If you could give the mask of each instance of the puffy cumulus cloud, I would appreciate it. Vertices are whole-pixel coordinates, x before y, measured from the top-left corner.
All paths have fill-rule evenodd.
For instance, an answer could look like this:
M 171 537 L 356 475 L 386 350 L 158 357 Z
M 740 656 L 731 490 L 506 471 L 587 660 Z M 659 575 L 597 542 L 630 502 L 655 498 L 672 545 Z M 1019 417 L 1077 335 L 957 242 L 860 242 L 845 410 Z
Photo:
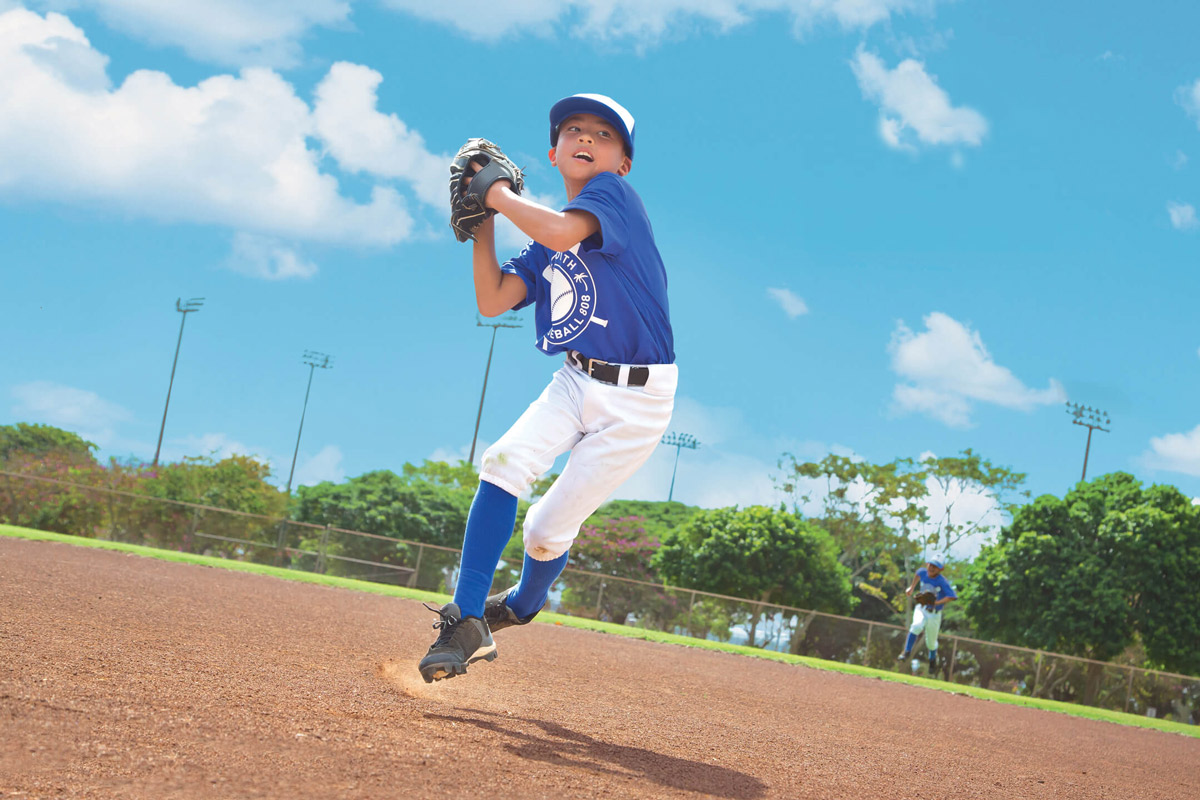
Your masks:
M 377 109 L 377 90 L 383 78 L 380 73 L 367 67 L 339 61 L 333 65 L 324 79 L 317 85 L 313 117 L 317 133 L 329 152 L 344 170 L 412 181 L 419 197 L 428 204 L 439 206 L 445 204 L 446 182 L 444 174 L 447 156 L 429 153 L 421 135 L 411 129 L 394 114 L 384 114 Z
M 235 235 L 231 256 L 227 259 L 226 266 L 233 271 L 246 275 L 267 280 L 282 280 L 294 278 L 305 279 L 310 278 L 318 272 L 318 265 L 305 260 L 292 248 L 276 239 L 247 233 L 239 233 Z
M 131 418 L 131 414 L 123 407 L 105 400 L 95 392 L 45 381 L 37 381 L 15 386 L 12 390 L 12 396 L 16 402 L 12 409 L 12 417 L 26 421 L 47 424 L 72 431 L 104 448 L 112 446 L 118 442 L 117 427 Z
M 346 0 L 207 0 L 200 2 L 185 0 L 33 0 L 26 5 L 57 11 L 81 8 L 93 11 L 111 27 L 156 45 L 177 46 L 196 59 L 239 66 L 247 65 L 285 67 L 297 64 L 301 54 L 299 40 L 311 27 L 344 25 L 348 20 L 352 4 Z
M 1067 396 L 1060 382 L 1050 378 L 1047 389 L 1036 390 L 1025 386 L 1010 370 L 995 363 L 978 333 L 943 313 L 934 312 L 924 318 L 926 329 L 919 333 L 910 330 L 902 321 L 898 323 L 888 347 L 892 360 L 892 368 L 903 381 L 895 386 L 893 398 L 898 411 L 923 413 L 953 427 L 969 427 L 972 402 L 984 402 L 1027 412 L 1040 405 L 1063 402 Z
M 499 3 L 488 0 L 461 0 L 455 3 L 439 3 L 426 0 L 381 0 L 391 10 L 445 25 L 472 39 L 492 41 L 524 33 L 545 37 L 564 35 L 593 39 L 632 39 L 640 45 L 654 44 L 666 35 L 699 27 L 726 31 L 767 15 L 785 15 L 798 35 L 826 22 L 848 29 L 864 29 L 903 13 L 930 13 L 940 0 L 652 0 L 515 0 Z M 195 59 L 236 66 L 290 67 L 300 62 L 303 38 L 315 27 L 337 28 L 350 26 L 353 0 L 207 0 L 201 3 L 178 0 L 27 0 L 26 5 L 55 12 L 83 8 L 93 11 L 110 27 L 153 44 L 178 47 Z M 18 4 L 11 0 L 0 0 L 0 12 Z
M 1194 229 L 1200 225 L 1200 221 L 1197 220 L 1195 209 L 1191 204 L 1184 203 L 1168 202 L 1167 209 L 1170 220 L 1173 227 L 1178 230 L 1190 230 Z
M 163 72 L 141 70 L 114 88 L 106 75 L 107 58 L 93 48 L 82 30 L 58 13 L 40 15 L 18 7 L 0 15 L 0 196 L 43 199 L 94 206 L 161 220 L 214 224 L 282 239 L 379 246 L 390 246 L 411 236 L 416 222 L 405 198 L 389 181 L 402 180 L 415 187 L 417 197 L 432 202 L 427 154 L 419 137 L 393 116 L 385 116 L 372 107 L 377 74 L 341 64 L 326 80 L 346 83 L 353 102 L 338 109 L 347 115 L 344 128 L 326 123 L 330 98 L 318 94 L 314 110 L 277 73 L 261 68 L 211 77 L 190 88 L 177 85 Z M 335 159 L 345 158 L 349 167 L 378 177 L 364 203 L 342 195 L 337 177 L 321 170 L 322 154 L 309 146 L 309 138 L 324 141 Z M 381 123 L 390 131 L 406 134 L 393 150 L 361 144 L 344 133 L 346 128 L 378 129 Z M 305 272 L 305 266 L 276 259 L 275 271 Z
M 455 4 L 431 3 L 424 0 L 382 0 L 389 8 L 453 27 L 472 39 L 493 40 L 523 32 L 541 36 L 570 35 L 581 38 L 628 39 L 650 44 L 673 32 L 702 25 L 724 32 L 770 13 L 789 16 L 798 34 L 818 24 L 829 22 L 848 28 L 866 28 L 889 19 L 894 13 L 929 12 L 939 0 L 652 0 L 511 0 L 502 4 L 484 0 L 461 0 Z
M 296 468 L 294 487 L 315 485 L 327 481 L 337 483 L 344 481 L 346 476 L 342 463 L 343 455 L 339 448 L 334 445 L 327 445 L 316 454 L 305 458 Z M 286 477 L 282 481 L 286 483 Z
M 1150 447 L 1142 456 L 1143 463 L 1150 468 L 1200 477 L 1200 425 L 1186 433 L 1173 433 L 1151 438 Z
M 804 300 L 787 288 L 768 288 L 767 293 L 783 310 L 789 318 L 794 319 L 802 315 L 807 314 L 809 310 Z
M 864 96 L 880 106 L 880 136 L 888 146 L 897 149 L 916 149 L 914 141 L 927 145 L 980 145 L 988 130 L 987 120 L 978 112 L 968 107 L 952 105 L 948 94 L 938 84 L 935 76 L 928 75 L 922 63 L 914 59 L 905 59 L 890 71 L 879 57 L 860 46 L 850 64 Z

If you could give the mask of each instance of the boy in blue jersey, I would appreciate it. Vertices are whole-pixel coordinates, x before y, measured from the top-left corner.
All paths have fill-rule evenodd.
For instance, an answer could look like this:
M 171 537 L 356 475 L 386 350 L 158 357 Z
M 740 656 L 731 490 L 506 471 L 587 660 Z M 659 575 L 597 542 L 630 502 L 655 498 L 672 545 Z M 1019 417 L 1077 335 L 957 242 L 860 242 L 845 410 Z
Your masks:
M 954 588 L 942 573 L 945 565 L 944 558 L 938 554 L 930 557 L 925 567 L 918 569 L 911 584 L 905 594 L 911 596 L 919 586 L 919 594 L 930 593 L 935 597 L 934 602 L 923 605 L 918 603 L 914 609 L 913 621 L 910 627 L 903 652 L 896 659 L 902 661 L 908 659 L 919 634 L 924 630 L 928 657 L 930 674 L 934 674 L 937 664 L 938 639 L 944 606 L 958 598 Z
M 626 179 L 634 157 L 635 119 L 622 105 L 604 95 L 580 94 L 562 99 L 550 109 L 550 162 L 562 175 L 568 203 L 560 212 L 517 195 L 505 180 L 491 185 L 484 200 L 487 207 L 506 217 L 531 239 L 519 255 L 501 264 L 496 255 L 493 218 L 485 221 L 475 234 L 473 262 L 477 306 L 485 317 L 535 304 L 536 346 L 542 354 L 563 356 L 564 362 L 542 394 L 482 457 L 480 483 L 467 520 L 459 577 L 452 602 L 438 609 L 440 634 L 418 666 L 427 683 L 465 673 L 468 663 L 497 657 L 492 632 L 531 621 L 546 602 L 549 589 L 561 573 L 580 526 L 652 453 L 669 424 L 678 377 L 668 307 L 666 274 L 645 209 Z M 571 458 L 550 489 L 529 509 L 524 524 L 525 559 L 517 587 L 488 597 L 494 571 L 515 523 L 518 498 L 568 450 Z

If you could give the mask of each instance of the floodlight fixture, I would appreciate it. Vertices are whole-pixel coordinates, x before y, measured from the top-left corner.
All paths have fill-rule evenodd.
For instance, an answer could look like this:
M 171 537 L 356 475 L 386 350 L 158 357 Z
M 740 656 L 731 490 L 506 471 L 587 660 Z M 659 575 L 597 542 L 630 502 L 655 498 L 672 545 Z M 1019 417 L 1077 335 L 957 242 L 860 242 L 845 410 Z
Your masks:
M 1093 430 L 1098 430 L 1105 432 L 1110 432 L 1110 428 L 1104 426 L 1111 425 L 1111 420 L 1107 412 L 1100 409 L 1067 401 L 1066 406 L 1066 411 L 1072 418 L 1072 424 L 1088 427 L 1088 434 L 1081 481 L 1086 480 L 1086 473 L 1090 450 L 1090 444 Z
M 181 313 L 181 323 L 177 341 L 177 345 L 173 361 L 167 396 L 155 453 L 152 465 L 157 468 L 165 426 L 177 363 L 187 314 L 196 312 L 202 307 L 205 297 L 194 297 L 185 302 L 181 298 L 177 298 L 176 305 L 177 312 Z
M 305 418 L 314 373 L 316 368 L 327 369 L 332 369 L 332 356 L 321 352 L 310 350 L 305 350 L 302 357 L 302 362 L 310 367 L 310 371 L 308 379 L 299 428 L 286 490 L 286 494 L 290 496 L 290 492 Z
M 666 435 L 662 438 L 661 443 L 670 446 L 675 446 L 677 451 L 668 498 L 668 502 L 672 501 L 676 474 L 681 449 L 685 448 L 694 450 L 698 448 L 700 444 L 696 437 L 690 434 L 673 432 Z

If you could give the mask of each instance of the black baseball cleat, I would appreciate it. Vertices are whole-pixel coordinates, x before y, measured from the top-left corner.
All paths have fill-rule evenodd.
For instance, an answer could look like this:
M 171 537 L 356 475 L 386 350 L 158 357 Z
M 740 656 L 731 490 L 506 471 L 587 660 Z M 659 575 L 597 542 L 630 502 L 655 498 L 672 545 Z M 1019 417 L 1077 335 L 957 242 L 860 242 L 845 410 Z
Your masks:
M 467 673 L 467 665 L 480 660 L 493 661 L 497 656 L 497 650 L 487 624 L 479 617 L 462 617 L 459 607 L 451 602 L 438 609 L 425 605 L 428 609 L 439 614 L 439 619 L 432 627 L 442 629 L 436 640 L 419 664 L 419 670 L 426 683 Z
M 484 609 L 484 619 L 489 629 L 494 632 L 510 626 L 527 624 L 537 616 L 538 611 L 525 617 L 519 617 L 507 606 L 506 599 L 512 588 L 487 598 Z
M 904 661 L 910 658 L 911 654 L 910 651 L 902 651 L 897 657 L 896 661 Z

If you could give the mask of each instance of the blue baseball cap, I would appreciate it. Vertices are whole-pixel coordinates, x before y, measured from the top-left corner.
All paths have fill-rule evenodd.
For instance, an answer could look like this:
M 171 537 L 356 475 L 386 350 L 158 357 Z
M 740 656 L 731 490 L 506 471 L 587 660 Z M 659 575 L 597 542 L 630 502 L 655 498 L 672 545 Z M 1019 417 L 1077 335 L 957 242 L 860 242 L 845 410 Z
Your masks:
M 566 97 L 554 104 L 550 111 L 550 140 L 552 147 L 557 145 L 559 125 L 569 117 L 577 114 L 588 113 L 601 117 L 613 125 L 622 136 L 628 149 L 628 154 L 632 159 L 634 148 L 635 120 L 628 110 L 611 98 L 605 95 L 584 93 Z
M 939 554 L 935 554 L 930 556 L 927 560 L 927 563 L 939 569 L 944 569 L 944 557 Z

